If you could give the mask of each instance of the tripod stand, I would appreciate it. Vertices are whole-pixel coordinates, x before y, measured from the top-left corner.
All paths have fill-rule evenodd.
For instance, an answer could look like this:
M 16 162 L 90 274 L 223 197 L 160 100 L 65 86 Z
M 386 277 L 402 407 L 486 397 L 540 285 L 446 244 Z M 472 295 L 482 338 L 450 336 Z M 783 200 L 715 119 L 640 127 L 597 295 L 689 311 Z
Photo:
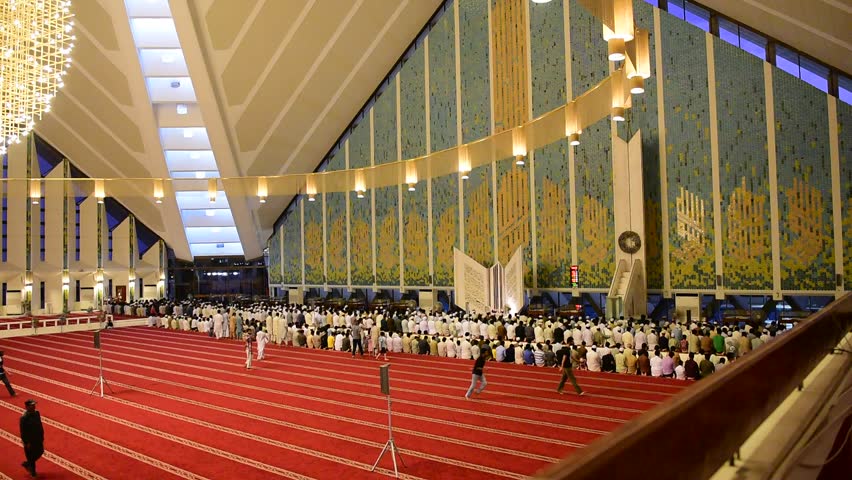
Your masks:
M 114 393 L 104 377 L 103 370 L 102 352 L 100 342 L 100 331 L 95 331 L 95 346 L 98 350 L 99 364 L 99 374 L 98 379 L 92 389 L 90 395 L 94 394 L 99 385 L 100 387 L 100 397 L 102 398 L 104 395 L 104 385 L 108 388 L 110 393 L 114 395 Z
M 376 461 L 372 467 L 370 472 L 374 471 L 381 460 L 384 454 L 388 451 L 390 451 L 392 458 L 394 469 L 395 477 L 399 479 L 396 457 L 399 456 L 399 459 L 403 466 L 407 466 L 406 465 L 395 444 L 392 431 L 392 422 L 391 399 L 389 392 L 387 395 L 388 405 L 388 424 L 389 438 Z

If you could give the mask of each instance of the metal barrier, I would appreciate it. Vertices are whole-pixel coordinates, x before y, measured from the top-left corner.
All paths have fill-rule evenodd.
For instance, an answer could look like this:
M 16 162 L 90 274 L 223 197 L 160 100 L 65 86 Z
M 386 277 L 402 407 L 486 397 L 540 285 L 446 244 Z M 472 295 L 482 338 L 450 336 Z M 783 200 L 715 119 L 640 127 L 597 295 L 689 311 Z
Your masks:
M 535 478 L 548 479 L 594 480 L 634 476 L 639 472 L 667 472 L 665 477 L 695 480 L 709 478 L 732 456 L 752 433 L 804 379 L 826 355 L 830 353 L 852 327 L 852 292 L 847 294 L 801 322 L 791 331 L 740 359 L 729 367 L 696 384 L 625 425 L 615 432 L 598 440 L 585 449 L 538 474 Z

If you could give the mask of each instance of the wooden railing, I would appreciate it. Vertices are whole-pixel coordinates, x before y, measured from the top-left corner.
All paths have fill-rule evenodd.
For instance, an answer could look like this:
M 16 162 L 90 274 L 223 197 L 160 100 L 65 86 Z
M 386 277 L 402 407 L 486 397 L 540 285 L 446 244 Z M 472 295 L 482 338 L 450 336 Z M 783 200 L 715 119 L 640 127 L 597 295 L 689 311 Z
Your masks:
M 791 331 L 740 359 L 731 366 L 699 382 L 584 449 L 539 474 L 536 478 L 547 479 L 595 480 L 636 476 L 638 472 L 668 472 L 664 477 L 697 480 L 709 478 L 731 457 L 754 431 L 803 380 L 852 328 L 852 293 L 848 293 L 819 312 L 802 321 Z

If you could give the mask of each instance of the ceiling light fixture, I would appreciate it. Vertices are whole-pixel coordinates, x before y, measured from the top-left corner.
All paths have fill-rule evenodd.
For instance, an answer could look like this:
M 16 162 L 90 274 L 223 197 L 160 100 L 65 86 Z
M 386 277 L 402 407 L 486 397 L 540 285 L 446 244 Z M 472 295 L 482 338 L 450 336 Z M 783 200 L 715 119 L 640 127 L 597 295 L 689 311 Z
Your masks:
M 201 154 L 198 152 L 191 152 L 189 155 L 190 159 L 196 160 L 201 158 Z
M 207 209 L 205 212 L 205 216 L 210 217 L 212 217 L 216 215 L 216 214 L 215 210 L 211 209 Z
M 185 104 L 177 104 L 176 107 L 176 113 L 179 115 L 186 115 L 188 112 L 188 106 Z
M 183 131 L 183 137 L 186 138 L 192 138 L 193 136 L 193 132 L 191 128 L 184 128 Z
M 166 64 L 169 64 L 174 63 L 175 59 L 174 55 L 170 54 L 163 54 L 161 57 L 161 61 Z
M 201 179 L 205 178 L 205 172 L 201 171 L 197 171 L 196 173 L 195 171 L 195 178 L 197 179 Z

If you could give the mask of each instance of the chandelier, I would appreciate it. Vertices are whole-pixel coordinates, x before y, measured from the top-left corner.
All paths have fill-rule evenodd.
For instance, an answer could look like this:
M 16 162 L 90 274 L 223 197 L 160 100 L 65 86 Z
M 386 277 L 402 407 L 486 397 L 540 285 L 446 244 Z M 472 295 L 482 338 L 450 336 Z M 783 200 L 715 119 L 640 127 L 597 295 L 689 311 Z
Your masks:
M 63 83 L 63 78 L 70 63 L 70 53 L 74 45 L 73 26 L 73 15 L 70 11 L 71 0 L 0 0 L 0 117 L 2 124 L 0 154 L 5 154 L 8 145 L 20 142 L 20 137 L 25 136 L 32 130 L 42 114 L 50 111 L 50 103 Z

